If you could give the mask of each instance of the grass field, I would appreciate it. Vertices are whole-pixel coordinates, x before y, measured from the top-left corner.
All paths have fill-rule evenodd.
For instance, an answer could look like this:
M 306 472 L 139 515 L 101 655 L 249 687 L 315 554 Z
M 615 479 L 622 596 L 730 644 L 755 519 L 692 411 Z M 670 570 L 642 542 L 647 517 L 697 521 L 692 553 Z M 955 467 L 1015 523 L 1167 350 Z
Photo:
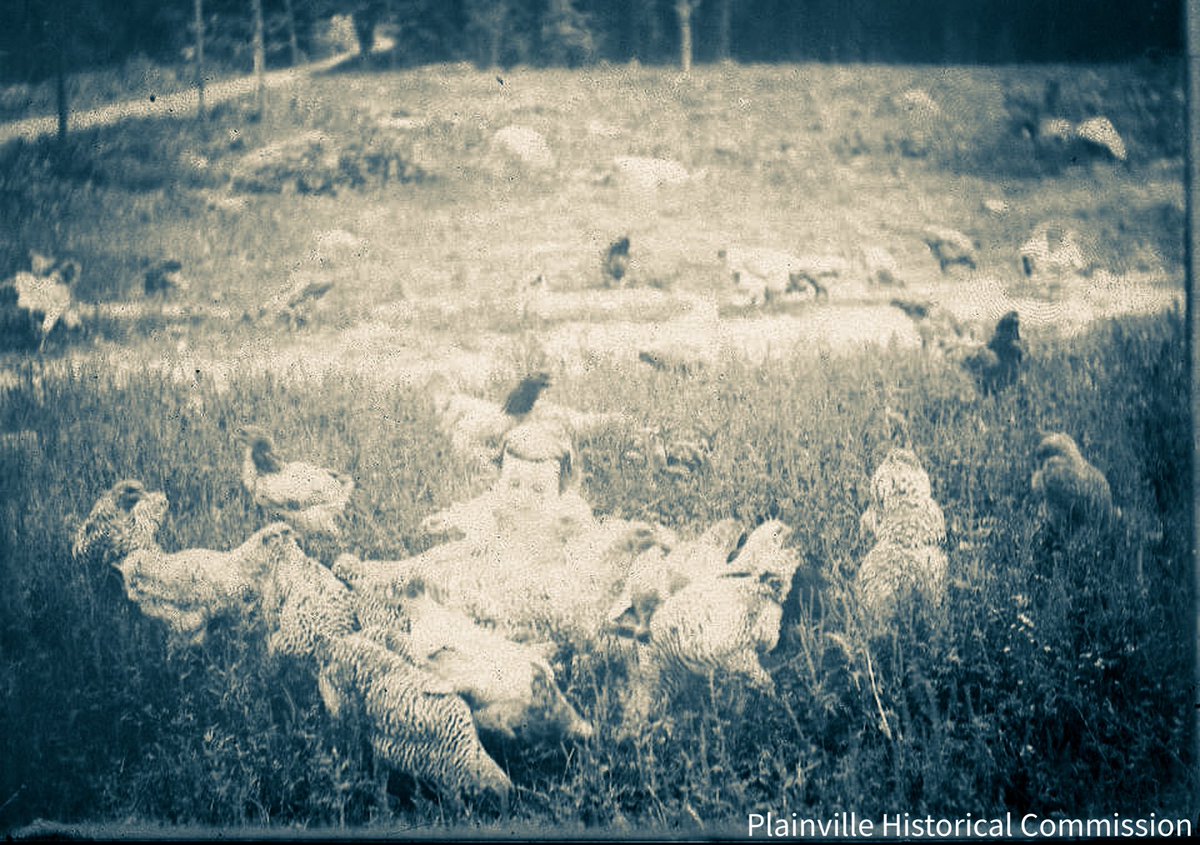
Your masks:
M 403 828 L 462 822 L 571 830 L 744 830 L 747 812 L 881 813 L 1195 816 L 1192 773 L 1191 412 L 1182 294 L 1182 103 L 1173 73 L 1153 66 L 970 69 L 731 65 L 698 68 L 689 78 L 655 67 L 487 74 L 457 65 L 388 73 L 328 73 L 301 89 L 273 92 L 261 120 L 244 105 L 225 106 L 208 122 L 129 123 L 74 136 L 66 147 L 14 145 L 0 151 L 5 263 L 14 272 L 32 249 L 82 262 L 83 330 L 52 334 L 45 355 L 4 352 L 0 432 L 36 434 L 5 439 L 0 459 L 4 591 L 0 591 L 1 822 L 7 829 L 35 818 L 185 825 Z M 476 490 L 471 468 L 439 431 L 426 381 L 435 373 L 492 400 L 534 365 L 554 372 L 553 401 L 712 437 L 710 461 L 682 478 L 627 464 L 632 432 L 618 428 L 581 443 L 585 496 L 598 512 L 661 522 L 687 535 L 721 518 L 784 520 L 802 560 L 779 648 L 766 660 L 780 692 L 773 698 L 715 679 L 637 741 L 617 742 L 617 667 L 576 659 L 560 678 L 570 699 L 598 728 L 597 740 L 560 749 L 493 747 L 519 789 L 510 810 L 443 804 L 373 763 L 356 730 L 330 722 L 310 676 L 268 658 L 247 631 L 218 631 L 202 650 L 168 656 L 162 629 L 69 563 L 72 524 L 115 479 L 134 476 L 171 498 L 163 546 L 229 548 L 261 525 L 240 484 L 234 428 L 251 420 L 271 428 L 288 449 L 351 472 L 359 482 L 345 548 L 387 560 L 421 551 L 420 519 Z M 881 290 L 846 279 L 828 303 L 798 302 L 751 310 L 735 299 L 716 250 L 733 242 L 839 255 L 854 263 L 871 244 L 894 254 L 911 296 L 933 296 L 981 328 L 1017 303 L 1031 355 L 1020 385 L 980 399 L 953 364 L 924 352 Z M 897 413 L 947 515 L 953 603 L 947 628 L 866 636 L 847 588 L 868 546 L 857 531 L 871 472 L 894 442 Z M 1029 488 L 1033 449 L 1044 430 L 1069 431 L 1108 478 L 1125 518 L 1120 536 L 1102 549 L 1086 543 L 1048 564 L 1037 547 Z M 1061 78 L 1065 109 L 1104 108 L 1130 148 L 1128 164 L 1041 159 L 1005 126 L 1004 92 L 1039 92 L 1048 77 Z M 1068 220 L 1108 276 L 1033 282 L 1021 274 L 1016 248 L 1045 219 Z M 297 330 L 252 317 L 276 290 L 310 276 L 336 284 Z M 918 234 L 929 223 L 955 226 L 980 240 L 979 268 L 942 274 Z M 178 258 L 191 285 L 172 309 L 142 300 L 137 288 L 145 261 Z M 620 154 L 676 159 L 692 177 L 651 190 L 626 181 L 611 165 Z M 543 134 L 554 161 L 529 165 L 495 147 L 494 131 L 515 123 Z M 686 376 L 637 365 L 637 349 L 656 342 L 701 350 L 702 365 Z M 636 261 L 626 290 L 599 290 L 601 251 L 628 231 Z M 321 155 L 298 172 L 281 165 L 260 151 L 315 130 Z M 941 106 L 938 116 L 916 116 L 896 103 L 917 86 Z M 348 250 L 322 250 L 319 234 L 337 229 L 362 240 Z

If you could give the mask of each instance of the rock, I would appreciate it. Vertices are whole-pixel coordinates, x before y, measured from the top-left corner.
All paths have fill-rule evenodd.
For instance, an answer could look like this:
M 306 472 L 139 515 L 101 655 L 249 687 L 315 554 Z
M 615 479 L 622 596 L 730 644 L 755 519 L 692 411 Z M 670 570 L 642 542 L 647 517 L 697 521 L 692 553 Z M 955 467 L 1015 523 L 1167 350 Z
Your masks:
M 528 166 L 539 169 L 547 169 L 554 166 L 555 159 L 544 137 L 536 131 L 526 127 L 516 126 L 508 126 L 497 131 L 493 138 L 495 144 Z
M 1068 144 L 1074 136 L 1076 129 L 1070 121 L 1060 118 L 1043 118 L 1037 123 L 1037 138 L 1040 143 L 1053 143 Z
M 1052 152 L 1073 156 L 1083 149 L 1090 152 L 1109 156 L 1118 161 L 1127 161 L 1127 151 L 1123 141 L 1108 117 L 1096 116 L 1077 124 L 1062 118 L 1043 118 L 1037 123 L 1036 142 L 1041 153 Z
M 1020 247 L 1020 260 L 1023 271 L 1027 277 L 1046 274 L 1070 274 L 1083 272 L 1087 265 L 1082 251 L 1077 241 L 1078 233 L 1054 223 L 1041 223 Z
M 1084 142 L 1107 151 L 1113 158 L 1119 161 L 1127 161 L 1127 152 L 1124 142 L 1109 119 L 1101 115 L 1081 122 L 1075 129 L 1075 136 Z
M 892 286 L 903 286 L 904 282 L 899 277 L 898 266 L 893 256 L 885 248 L 874 246 L 864 248 L 864 262 L 866 266 L 868 283 L 873 285 Z
M 937 102 L 924 89 L 912 88 L 902 93 L 899 98 L 899 104 L 911 113 L 931 117 L 938 116 L 943 112 Z
M 680 163 L 674 160 L 642 157 L 618 156 L 613 161 L 619 177 L 634 187 L 652 189 L 668 185 L 680 184 L 689 180 L 689 173 Z
M 326 267 L 345 262 L 351 262 L 362 258 L 367 254 L 369 245 L 367 240 L 344 229 L 334 229 L 318 233 L 314 239 L 314 245 L 308 257 L 310 263 Z

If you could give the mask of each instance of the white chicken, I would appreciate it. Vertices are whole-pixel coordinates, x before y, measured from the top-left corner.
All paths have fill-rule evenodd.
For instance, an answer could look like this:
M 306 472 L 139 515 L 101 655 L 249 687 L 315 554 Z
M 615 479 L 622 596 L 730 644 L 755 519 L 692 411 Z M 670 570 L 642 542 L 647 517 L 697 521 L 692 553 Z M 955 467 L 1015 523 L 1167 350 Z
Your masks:
M 848 262 L 837 256 L 797 256 L 775 249 L 752 247 L 729 247 L 718 251 L 718 257 L 724 261 L 736 286 L 750 295 L 751 303 L 764 303 L 775 297 L 812 288 L 816 298 L 829 298 L 825 282 L 838 277 L 848 269 Z
M 338 520 L 344 513 L 355 487 L 354 479 L 343 473 L 329 470 L 301 461 L 285 462 L 279 458 L 269 435 L 258 426 L 246 426 L 238 430 L 237 436 L 245 445 L 242 473 L 243 484 L 259 506 L 305 533 L 320 533 L 335 537 L 341 536 Z
M 301 554 L 291 529 L 283 523 L 273 523 L 253 535 L 240 546 L 227 552 L 204 549 L 190 549 L 168 554 L 157 546 L 137 548 L 115 565 L 123 578 L 127 596 L 146 615 L 166 622 L 175 641 L 196 646 L 204 642 L 210 621 L 222 615 L 244 616 L 254 609 L 261 590 L 272 570 L 293 554 Z
M 69 328 L 77 328 L 81 322 L 73 304 L 72 286 L 77 283 L 81 273 L 81 267 L 77 261 L 60 261 L 32 252 L 32 271 L 20 271 L 4 284 L 16 291 L 16 307 L 40 319 L 39 329 L 40 337 L 38 349 L 41 353 L 50 334 L 60 321 Z

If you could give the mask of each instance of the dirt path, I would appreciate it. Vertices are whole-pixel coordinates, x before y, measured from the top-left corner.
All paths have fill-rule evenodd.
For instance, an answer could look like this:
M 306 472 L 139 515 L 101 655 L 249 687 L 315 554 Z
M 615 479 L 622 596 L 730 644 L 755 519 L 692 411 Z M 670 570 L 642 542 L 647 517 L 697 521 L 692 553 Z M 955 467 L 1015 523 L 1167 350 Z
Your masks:
M 581 312 L 580 319 L 562 319 L 536 332 L 542 353 L 555 370 L 580 375 L 603 359 L 619 367 L 638 367 L 638 353 L 646 350 L 671 363 L 719 367 L 723 360 L 741 360 L 753 365 L 791 356 L 853 355 L 869 347 L 916 349 L 922 344 L 915 324 L 882 296 L 820 304 L 802 303 L 793 311 L 721 316 L 716 298 L 680 297 L 680 314 L 659 320 L 595 319 L 581 316 L 588 304 L 644 301 L 645 291 L 591 291 L 561 295 L 561 301 L 539 303 L 547 313 L 565 314 L 572 307 Z M 423 336 L 408 321 L 367 321 L 345 328 L 312 329 L 296 334 L 269 331 L 217 351 L 194 347 L 168 330 L 159 341 L 143 340 L 134 349 L 123 343 L 104 342 L 41 362 L 46 371 L 79 371 L 98 364 L 121 382 L 153 370 L 186 387 L 198 387 L 197 372 L 220 392 L 229 389 L 240 373 L 268 372 L 289 382 L 335 374 L 363 376 L 367 383 L 422 385 L 440 377 L 467 391 L 482 391 L 495 373 L 521 357 L 528 333 L 484 333 L 465 345 L 434 334 Z M 979 275 L 971 285 L 943 283 L 903 291 L 909 298 L 934 300 L 985 337 L 1001 313 L 1018 309 L 1026 340 L 1036 345 L 1053 337 L 1072 337 L 1100 320 L 1126 315 L 1149 314 L 1183 306 L 1183 290 L 1165 279 L 1100 273 L 1089 279 L 1078 279 L 1053 300 L 1009 295 L 1000 284 Z M 0 366 L 0 389 L 18 384 L 15 374 Z M 213 313 L 211 319 L 235 319 Z
M 193 88 L 181 92 L 152 99 L 142 98 L 115 103 L 84 111 L 72 111 L 69 116 L 68 131 L 75 131 L 113 124 L 131 118 L 192 116 L 198 109 L 198 92 Z M 30 142 L 56 134 L 58 126 L 57 116 L 50 115 L 24 119 L 0 124 L 0 144 L 20 139 Z M 333 57 L 298 67 L 265 73 L 265 87 L 276 88 L 300 81 L 315 73 L 327 70 L 341 63 L 354 54 L 340 54 Z M 224 80 L 206 85 L 205 98 L 207 107 L 253 93 L 256 79 L 251 75 Z

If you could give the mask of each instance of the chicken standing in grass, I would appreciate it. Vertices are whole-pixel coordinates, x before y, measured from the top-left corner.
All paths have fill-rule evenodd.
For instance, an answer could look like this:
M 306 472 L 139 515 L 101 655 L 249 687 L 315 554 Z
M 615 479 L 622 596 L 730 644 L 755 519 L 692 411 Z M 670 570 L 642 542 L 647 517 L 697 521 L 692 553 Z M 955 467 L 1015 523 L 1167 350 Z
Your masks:
M 856 573 L 854 588 L 864 611 L 875 621 L 887 623 L 898 608 L 915 599 L 917 608 L 937 614 L 943 609 L 947 587 L 948 560 L 943 547 L 946 540 L 945 516 L 940 506 L 932 497 L 930 479 L 914 453 L 907 449 L 893 449 L 876 470 L 871 480 L 871 503 L 860 519 L 862 533 L 877 540 Z
M 247 312 L 243 317 L 248 321 L 273 321 L 292 330 L 299 329 L 312 321 L 314 310 L 322 299 L 334 286 L 334 281 L 326 278 L 313 278 L 308 273 L 300 275 L 281 288 L 255 312 Z
M 620 285 L 628 270 L 630 259 L 630 238 L 626 235 L 615 241 L 609 246 L 603 262 L 603 270 L 605 277 L 613 283 Z
M 1110 486 L 1103 473 L 1083 457 L 1075 441 L 1066 433 L 1049 433 L 1041 440 L 1034 456 L 1039 465 L 1031 479 L 1031 489 L 1039 503 L 1041 519 L 1044 526 L 1059 536 L 1076 531 L 1086 526 L 1101 528 L 1110 524 L 1115 514 Z
M 999 320 L 993 335 L 986 346 L 973 350 L 962 361 L 962 366 L 973 376 L 980 391 L 986 396 L 1011 385 L 1017 380 L 1024 355 L 1024 349 L 1019 330 L 1019 314 L 1015 311 L 1010 311 Z
M 449 797 L 460 797 L 465 793 L 494 795 L 504 804 L 513 788 L 510 779 L 481 745 L 468 704 L 454 691 L 452 684 L 414 666 L 410 659 L 385 646 L 367 633 L 355 633 L 334 639 L 318 677 L 319 691 L 330 715 L 336 719 L 358 721 L 365 727 L 377 760 L 428 781 Z
M 258 531 L 238 547 L 226 552 L 196 548 L 168 554 L 156 545 L 137 549 L 116 565 L 124 580 L 127 597 L 146 615 L 166 623 L 175 642 L 194 646 L 204 643 L 211 620 L 224 616 L 248 618 L 255 606 L 258 595 L 273 569 L 292 555 L 301 554 L 290 527 L 278 521 Z
M 545 372 L 536 372 L 524 378 L 510 393 L 504 402 L 503 409 L 505 414 L 518 420 L 524 419 L 532 410 L 540 395 L 551 383 L 550 375 Z
M 304 554 L 297 548 L 296 553 L 288 556 L 277 564 L 261 586 L 260 612 L 271 629 L 267 643 L 269 653 L 322 663 L 327 657 L 331 643 L 358 630 L 360 626 L 355 603 L 349 587 L 322 563 Z
M 588 739 L 594 731 L 570 704 L 558 686 L 546 655 L 553 652 L 552 644 L 519 643 L 506 638 L 503 633 L 477 623 L 465 613 L 445 607 L 424 593 L 404 596 L 396 605 L 398 623 L 388 625 L 390 643 L 400 642 L 400 652 L 410 655 L 416 667 L 449 684 L 469 705 L 477 728 L 516 740 L 518 734 L 530 739 L 541 737 L 557 741 L 564 738 Z
M 78 282 L 81 272 L 80 263 L 73 261 L 59 261 L 31 252 L 33 272 L 22 271 L 3 284 L 15 291 L 17 308 L 40 320 L 39 327 L 40 338 L 38 351 L 43 352 L 48 337 L 60 320 L 70 329 L 80 326 L 80 319 L 73 306 L 72 286 Z
M 337 520 L 343 515 L 355 486 L 354 480 L 346 474 L 325 469 L 301 461 L 285 462 L 275 453 L 273 442 L 264 430 L 256 426 L 247 426 L 239 430 L 238 437 L 245 445 L 242 473 L 243 484 L 258 505 L 273 515 L 291 523 L 302 532 L 341 536 Z
M 75 532 L 72 548 L 72 557 L 76 563 L 93 571 L 104 571 L 115 565 L 136 549 L 156 545 L 155 537 L 166 511 L 166 497 L 160 492 L 149 492 L 139 480 L 124 479 L 117 482 L 96 501 L 88 516 Z
M 962 264 L 972 269 L 977 267 L 977 243 L 962 232 L 949 228 L 938 226 L 928 226 L 923 233 L 923 239 L 937 260 L 943 273 L 953 264 Z
M 889 304 L 900 310 L 913 320 L 923 348 L 946 351 L 960 345 L 969 335 L 967 329 L 951 311 L 929 300 L 906 299 L 897 297 L 890 300 Z
M 1021 267 L 1027 277 L 1038 275 L 1060 276 L 1087 273 L 1088 264 L 1077 240 L 1077 232 L 1049 223 L 1040 225 L 1021 246 L 1019 252 Z
M 778 250 L 766 248 L 733 246 L 719 250 L 717 255 L 725 264 L 736 287 L 749 294 L 751 304 L 763 304 L 775 297 L 811 289 L 817 299 L 828 299 L 828 290 L 823 282 L 836 278 L 847 270 L 845 260 L 835 256 L 797 256 Z
M 784 604 L 800 561 L 795 552 L 783 546 L 792 529 L 777 520 L 768 520 L 751 533 L 731 561 L 722 565 L 712 559 L 691 580 L 656 606 L 645 606 L 639 610 L 649 611 L 648 634 L 637 633 L 637 666 L 625 704 L 626 732 L 636 733 L 653 711 L 659 710 L 692 679 L 710 679 L 718 672 L 729 673 L 768 695 L 775 692 L 775 683 L 760 661 L 760 656 L 773 650 L 778 643 Z M 700 545 L 720 554 L 741 536 L 726 522 L 702 537 Z M 610 628 L 620 636 L 630 636 L 621 629 L 625 618 L 610 615 Z
M 609 622 L 612 631 L 616 636 L 647 643 L 650 638 L 650 619 L 663 602 L 695 580 L 719 575 L 726 571 L 728 560 L 746 539 L 741 525 L 732 518 L 717 522 L 696 539 L 676 544 L 667 555 L 643 555 L 636 558 L 623 585 L 621 595 L 609 611 Z

